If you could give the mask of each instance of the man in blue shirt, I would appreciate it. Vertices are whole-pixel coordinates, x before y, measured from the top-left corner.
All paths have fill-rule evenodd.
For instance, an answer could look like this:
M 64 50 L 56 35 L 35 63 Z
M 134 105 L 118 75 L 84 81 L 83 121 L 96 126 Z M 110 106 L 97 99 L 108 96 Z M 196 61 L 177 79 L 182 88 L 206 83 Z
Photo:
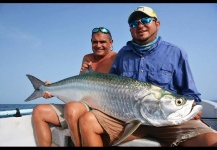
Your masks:
M 140 40 L 136 41 L 136 38 L 132 41 L 128 41 L 126 46 L 125 46 L 120 50 L 116 59 L 110 71 L 110 73 L 128 77 L 142 81 L 149 82 L 156 85 L 175 93 L 178 93 L 182 95 L 189 96 L 195 99 L 195 102 L 201 102 L 200 95 L 197 90 L 193 78 L 188 62 L 187 55 L 185 51 L 179 48 L 174 45 L 164 41 L 162 39 L 160 36 L 154 36 L 155 38 L 152 42 L 147 44 L 145 40 Z M 149 31 L 146 31 L 143 33 L 141 29 L 142 35 L 135 34 L 135 37 L 141 38 Z M 136 27 L 131 30 L 136 30 Z M 138 45 L 143 43 L 143 46 Z M 134 32 L 132 31 L 132 35 Z
M 119 51 L 110 71 L 110 73 L 122 76 L 125 76 L 142 81 L 149 82 L 175 93 L 176 93 L 194 98 L 195 104 L 199 104 L 201 101 L 200 94 L 197 90 L 188 61 L 186 52 L 182 49 L 168 42 L 164 41 L 161 37 L 157 35 L 160 25 L 157 15 L 151 7 L 141 6 L 131 13 L 128 19 L 128 23 L 130 27 L 130 31 L 132 36 L 132 40 L 127 42 L 127 44 Z M 195 118 L 180 125 L 174 126 L 161 127 L 147 126 L 143 125 L 138 128 L 134 133 L 124 140 L 124 142 L 131 140 L 148 136 L 154 137 L 156 139 L 164 146 L 217 146 L 217 132 L 199 119 L 201 114 L 198 114 Z M 108 146 L 113 144 L 122 134 L 125 127 L 125 123 L 100 112 L 96 110 L 91 110 L 79 118 L 79 126 L 82 146 Z

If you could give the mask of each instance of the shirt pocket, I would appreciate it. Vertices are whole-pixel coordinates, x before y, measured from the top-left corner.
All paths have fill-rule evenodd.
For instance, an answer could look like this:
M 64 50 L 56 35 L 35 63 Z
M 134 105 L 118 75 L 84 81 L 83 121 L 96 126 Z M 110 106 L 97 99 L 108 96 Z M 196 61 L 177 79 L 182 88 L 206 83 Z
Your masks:
M 151 83 L 162 87 L 165 86 L 171 82 L 173 73 L 173 69 L 168 67 L 161 67 L 159 71 L 149 71 L 148 75 L 148 79 Z
M 138 77 L 138 72 L 134 71 L 125 71 L 121 73 L 121 76 L 125 76 L 130 78 L 137 79 Z

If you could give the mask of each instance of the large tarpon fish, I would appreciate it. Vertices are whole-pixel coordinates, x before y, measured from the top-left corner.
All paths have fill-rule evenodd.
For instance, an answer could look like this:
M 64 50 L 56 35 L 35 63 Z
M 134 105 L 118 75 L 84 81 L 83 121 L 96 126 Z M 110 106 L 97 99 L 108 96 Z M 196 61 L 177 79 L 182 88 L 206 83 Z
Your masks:
M 29 101 L 43 96 L 44 91 L 49 91 L 51 95 L 57 97 L 65 103 L 72 101 L 82 101 L 91 107 L 99 110 L 113 117 L 123 121 L 127 124 L 124 132 L 120 139 L 116 141 L 113 145 L 116 145 L 123 141 L 126 137 L 133 133 L 140 125 L 156 126 L 157 127 L 177 125 L 185 122 L 193 118 L 203 107 L 200 105 L 193 106 L 194 99 L 190 98 L 180 95 L 172 93 L 159 87 L 146 82 L 142 82 L 126 77 L 110 74 L 100 73 L 92 71 L 67 78 L 53 83 L 45 86 L 44 82 L 31 75 L 26 74 L 33 86 L 35 90 L 25 101 Z

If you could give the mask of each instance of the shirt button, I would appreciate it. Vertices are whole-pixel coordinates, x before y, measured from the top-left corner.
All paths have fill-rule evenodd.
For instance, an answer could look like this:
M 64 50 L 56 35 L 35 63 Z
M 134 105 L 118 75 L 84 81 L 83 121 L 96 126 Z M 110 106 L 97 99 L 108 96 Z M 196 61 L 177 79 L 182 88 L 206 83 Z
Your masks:
M 144 70 L 141 70 L 141 72 L 144 72 Z
M 146 58 L 143 57 L 140 59 L 144 60 Z

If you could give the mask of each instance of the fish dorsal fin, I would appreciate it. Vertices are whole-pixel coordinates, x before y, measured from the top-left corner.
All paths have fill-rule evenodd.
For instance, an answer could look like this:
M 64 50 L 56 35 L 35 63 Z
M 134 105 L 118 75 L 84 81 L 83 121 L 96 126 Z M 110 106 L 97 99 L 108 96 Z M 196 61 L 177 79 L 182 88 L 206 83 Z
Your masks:
M 134 120 L 132 121 L 126 125 L 126 126 L 124 130 L 124 132 L 120 138 L 116 141 L 114 143 L 112 146 L 115 146 L 119 144 L 120 143 L 135 131 L 142 123 L 141 122 L 137 120 Z

